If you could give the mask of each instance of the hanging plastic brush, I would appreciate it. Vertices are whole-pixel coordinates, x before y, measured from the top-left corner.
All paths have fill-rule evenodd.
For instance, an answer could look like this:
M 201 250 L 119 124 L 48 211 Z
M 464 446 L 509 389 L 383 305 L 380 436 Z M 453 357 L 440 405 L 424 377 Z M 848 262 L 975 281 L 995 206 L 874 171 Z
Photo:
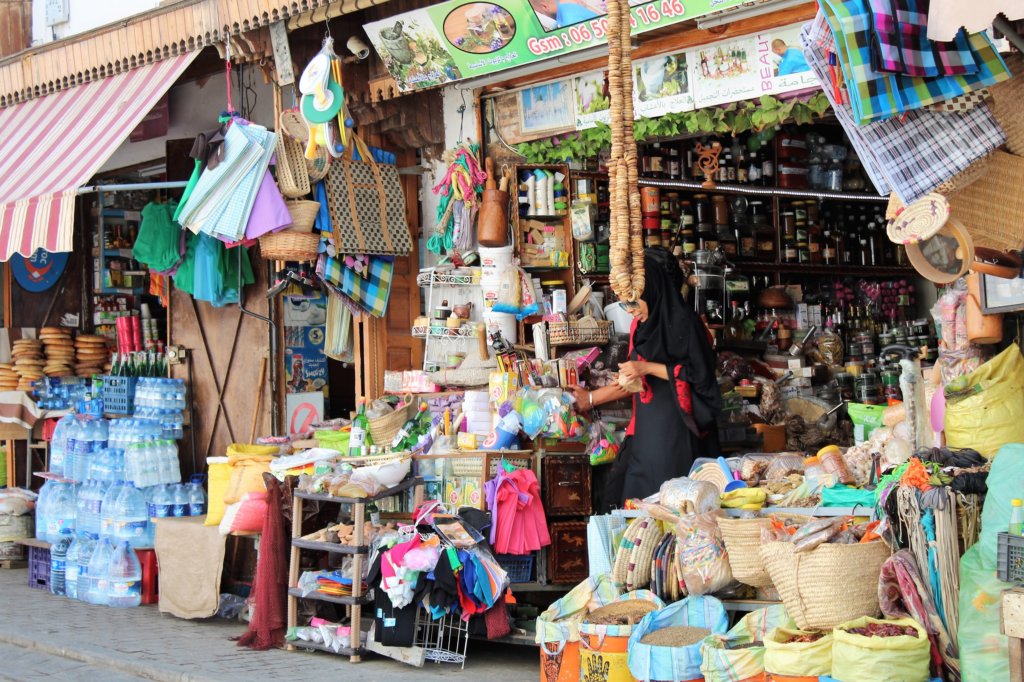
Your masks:
M 472 244 L 472 224 L 479 206 L 483 185 L 487 177 L 477 159 L 478 144 L 462 143 L 444 153 L 443 159 L 449 164 L 443 179 L 432 189 L 440 198 L 434 232 L 426 244 L 432 253 L 438 254 L 469 249 Z M 456 239 L 456 225 L 460 226 Z

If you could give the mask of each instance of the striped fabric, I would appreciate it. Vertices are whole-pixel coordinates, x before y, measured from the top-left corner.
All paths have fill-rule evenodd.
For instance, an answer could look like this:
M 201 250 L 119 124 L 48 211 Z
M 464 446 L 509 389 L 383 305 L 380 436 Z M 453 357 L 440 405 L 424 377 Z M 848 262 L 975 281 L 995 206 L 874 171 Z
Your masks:
M 15 252 L 27 257 L 40 247 L 51 252 L 72 251 L 75 202 L 78 187 L 89 180 L 175 82 L 198 53 L 193 52 L 0 110 L 0 261 L 7 261 Z

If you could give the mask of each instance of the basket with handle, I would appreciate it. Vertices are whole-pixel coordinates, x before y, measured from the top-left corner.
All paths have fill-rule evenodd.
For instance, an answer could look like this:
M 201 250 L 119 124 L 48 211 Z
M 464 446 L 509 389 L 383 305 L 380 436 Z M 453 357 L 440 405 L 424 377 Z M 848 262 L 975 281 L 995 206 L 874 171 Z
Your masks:
M 581 321 L 555 322 L 549 323 L 549 344 L 553 346 L 576 345 L 586 344 L 599 345 L 608 344 L 612 323 L 605 320 L 588 319 Z
M 282 131 L 281 93 L 279 88 L 275 87 L 274 92 L 277 135 L 275 156 L 277 183 L 282 194 L 287 197 L 294 198 L 308 195 L 311 190 L 311 186 L 302 144 L 298 140 Z
M 761 588 L 770 587 L 772 583 L 771 578 L 759 553 L 759 548 L 762 544 L 761 539 L 761 530 L 770 527 L 770 520 L 766 518 L 744 519 L 734 519 L 722 517 L 717 520 L 728 555 L 733 577 L 741 583 Z
M 410 396 L 406 396 L 401 404 L 392 412 L 380 417 L 368 419 L 368 429 L 373 443 L 379 446 L 389 446 L 391 442 L 404 424 L 412 414 L 411 410 L 415 405 Z
M 259 238 L 261 256 L 266 260 L 281 261 L 293 261 L 302 262 L 314 260 L 317 255 L 320 237 L 317 233 L 297 231 L 290 229 L 287 229 L 264 235 Z
M 312 232 L 314 227 L 316 217 L 319 211 L 321 206 L 319 202 L 310 200 L 293 200 L 286 203 L 292 222 L 288 229 L 294 232 Z
M 760 547 L 760 556 L 787 610 L 801 629 L 818 629 L 829 630 L 845 622 L 864 616 L 877 616 L 879 612 L 878 583 L 881 567 L 890 554 L 888 546 L 882 540 L 860 544 L 823 544 L 806 552 L 796 552 L 793 544 L 786 542 L 771 542 Z

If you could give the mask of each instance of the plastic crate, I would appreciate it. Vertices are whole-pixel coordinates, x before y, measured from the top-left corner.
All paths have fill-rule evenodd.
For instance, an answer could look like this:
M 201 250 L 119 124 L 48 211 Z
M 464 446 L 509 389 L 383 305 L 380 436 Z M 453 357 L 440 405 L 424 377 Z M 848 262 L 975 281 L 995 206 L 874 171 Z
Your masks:
M 1000 580 L 1024 585 L 1024 537 L 1012 535 L 1002 531 L 998 534 L 997 549 L 997 573 Z
M 134 412 L 134 400 L 137 377 L 114 376 L 106 375 L 101 378 L 103 382 L 103 395 L 104 411 L 109 414 L 121 414 L 128 415 Z
M 534 557 L 531 553 L 530 555 L 496 555 L 497 562 L 508 575 L 511 583 L 524 583 L 532 581 Z
M 29 563 L 28 570 L 28 585 L 33 588 L 45 590 L 49 591 L 50 585 L 50 550 L 48 549 L 30 546 L 28 550 Z

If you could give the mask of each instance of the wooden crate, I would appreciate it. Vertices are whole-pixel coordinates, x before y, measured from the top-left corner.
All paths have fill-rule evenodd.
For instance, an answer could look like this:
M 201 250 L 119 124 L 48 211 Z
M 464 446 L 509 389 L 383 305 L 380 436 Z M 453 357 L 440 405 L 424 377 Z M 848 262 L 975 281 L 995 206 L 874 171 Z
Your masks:
M 547 552 L 547 578 L 550 583 L 575 584 L 585 580 L 589 574 L 587 542 L 587 523 L 583 521 L 552 522 L 550 530 L 552 543 Z

